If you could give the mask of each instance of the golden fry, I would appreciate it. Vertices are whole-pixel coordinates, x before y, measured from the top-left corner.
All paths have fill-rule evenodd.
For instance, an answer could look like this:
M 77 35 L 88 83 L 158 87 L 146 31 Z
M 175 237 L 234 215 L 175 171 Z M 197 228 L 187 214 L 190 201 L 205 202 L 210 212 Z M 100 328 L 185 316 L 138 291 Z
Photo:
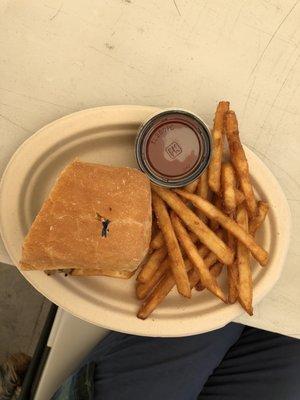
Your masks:
M 150 249 L 153 250 L 158 249 L 164 246 L 165 244 L 162 232 L 160 231 L 158 231 L 151 241 L 150 244 Z M 198 242 L 198 238 L 193 232 L 189 232 L 191 238 L 193 242 L 194 243 Z
M 214 277 L 218 277 L 221 273 L 223 269 L 224 265 L 219 262 L 217 262 L 212 266 L 210 268 L 210 272 L 212 273 Z
M 228 247 L 221 239 L 217 237 L 215 233 L 204 224 L 191 209 L 189 209 L 179 197 L 172 191 L 153 185 L 152 186 L 153 191 L 159 195 L 176 213 L 188 227 L 192 231 L 198 236 L 199 240 L 218 256 L 219 260 L 226 264 L 231 264 L 233 261 L 233 253 Z M 199 197 L 193 194 L 188 195 L 201 199 Z M 180 190 L 182 193 L 189 193 L 188 192 Z M 162 227 L 162 224 L 159 225 Z
M 191 239 L 193 243 L 195 243 L 199 240 L 197 235 L 195 233 L 191 232 L 189 232 L 190 239 Z
M 148 260 L 142 268 L 137 277 L 137 281 L 144 283 L 148 281 L 152 277 L 167 254 L 167 248 L 164 246 L 159 249 L 155 250 L 150 256 Z
M 236 187 L 235 192 L 236 204 L 237 206 L 241 204 L 245 199 L 245 197 L 243 193 L 238 189 Z
M 150 243 L 150 249 L 158 249 L 164 246 L 165 243 L 164 240 L 162 232 L 159 230 L 156 234 L 152 239 Z
M 149 296 L 141 306 L 138 312 L 137 317 L 141 319 L 146 319 L 164 299 L 172 289 L 175 285 L 175 280 L 173 274 L 170 269 L 164 276 Z M 189 261 L 185 262 L 186 272 L 192 267 Z
M 229 109 L 229 102 L 225 101 L 221 101 L 218 105 L 215 115 L 213 131 L 212 130 L 213 151 L 211 160 L 208 169 L 208 183 L 211 190 L 216 193 L 220 193 L 220 182 L 221 166 L 223 150 L 223 145 L 224 123 L 224 116 Z
M 216 255 L 212 252 L 210 252 L 205 258 L 205 265 L 208 267 L 210 267 L 218 261 L 218 259 Z
M 165 298 L 175 285 L 175 280 L 173 275 L 171 271 L 167 271 L 163 277 L 146 300 L 144 302 L 141 306 L 137 314 L 138 318 L 142 319 L 146 319 L 157 307 Z M 189 260 L 185 260 L 185 265 L 188 275 L 190 282 L 190 286 L 191 290 L 199 281 L 199 276 L 198 271 L 192 268 L 192 266 Z M 214 254 L 210 252 L 204 260 L 204 262 L 207 268 L 217 262 L 217 258 Z M 204 249 L 204 247 L 201 248 Z
M 138 282 L 136 286 L 136 295 L 138 299 L 144 299 L 152 290 L 160 280 L 165 273 L 169 270 L 170 266 L 170 261 L 168 257 L 161 263 L 161 264 L 152 277 L 148 281 L 144 283 Z
M 209 270 L 210 270 L 210 274 L 216 279 L 221 273 L 224 265 L 217 261 L 216 263 L 211 266 Z M 196 285 L 195 287 L 197 291 L 201 291 L 205 289 L 205 285 L 203 285 L 202 281 L 199 281 Z M 227 302 L 225 297 L 224 303 L 225 302 Z
M 224 301 L 226 301 L 226 297 L 216 281 L 210 273 L 209 270 L 205 264 L 203 259 L 200 255 L 198 250 L 191 240 L 187 231 L 176 214 L 173 211 L 171 214 L 171 220 L 177 237 L 181 245 L 185 251 L 187 256 L 194 267 L 198 272 L 200 279 L 204 286 L 214 294 Z
M 207 267 L 208 268 L 212 267 L 214 264 L 218 262 L 218 259 L 216 255 L 212 252 L 208 252 L 210 251 L 207 252 L 203 254 L 199 254 L 204 258 L 205 256 L 205 261 L 204 259 L 205 264 Z M 222 229 L 219 228 L 216 232 L 217 236 L 221 239 L 223 239 L 224 234 Z M 195 286 L 196 290 L 203 290 L 204 286 L 203 288 L 202 284 L 200 280 L 199 281 Z M 203 251 L 200 247 L 199 252 L 203 252 Z M 222 265 L 224 264 L 219 264 Z
M 199 255 L 203 258 L 207 256 L 210 252 L 210 251 L 205 245 L 201 245 L 198 249 Z
M 198 179 L 195 180 L 189 184 L 185 186 L 185 190 L 186 190 L 191 193 L 195 193 L 196 190 L 198 185 Z
M 218 263 L 223 266 L 223 264 L 219 263 L 217 258 L 215 254 L 211 252 L 206 256 L 204 261 L 206 266 L 209 268 L 211 268 L 214 264 Z M 202 284 L 200 279 L 198 279 L 197 284 L 193 286 L 197 289 L 195 290 L 202 290 L 205 288 Z M 190 281 L 191 283 L 191 280 Z
M 202 173 L 200 176 L 198 183 L 197 189 L 196 190 L 196 194 L 205 199 L 207 199 L 209 194 L 208 177 L 208 169 L 206 168 Z
M 190 291 L 194 286 L 198 290 L 208 289 L 224 301 L 232 304 L 238 300 L 244 309 L 252 316 L 253 310 L 252 306 L 253 288 L 250 260 L 250 252 L 263 267 L 268 261 L 269 253 L 256 243 L 253 237 L 266 218 L 270 206 L 266 203 L 255 199 L 247 160 L 239 135 L 237 118 L 234 112 L 229 110 L 229 102 L 221 101 L 217 107 L 212 134 L 213 140 L 213 152 L 210 164 L 198 179 L 181 189 L 169 190 L 152 184 L 153 196 L 153 205 L 160 229 L 153 237 L 150 244 L 150 251 L 153 251 L 140 274 L 145 279 L 144 283 L 138 282 L 136 288 L 137 299 L 145 299 L 138 313 L 138 318 L 146 319 L 163 300 L 175 285 L 180 293 L 189 297 Z M 227 273 L 228 300 L 218 283 L 217 278 L 225 265 Z M 224 134 L 226 134 L 229 147 L 230 161 L 222 163 Z M 167 250 L 167 254 L 161 261 L 158 255 Z M 212 190 L 215 199 L 210 202 Z M 199 240 L 200 244 L 196 248 L 195 243 Z M 172 210 L 169 216 L 167 206 Z M 187 259 L 183 259 L 183 253 Z
M 249 220 L 249 233 L 254 236 L 259 227 L 261 226 L 265 219 L 269 209 L 269 204 L 265 202 L 261 201 L 259 201 L 258 204 L 258 212 L 256 216 Z
M 239 295 L 239 300 L 244 309 L 246 310 L 249 315 L 253 315 L 252 301 L 253 295 L 253 289 L 251 268 L 249 260 L 249 251 L 247 247 L 242 243 L 238 241 L 237 244 L 237 263 L 239 275 L 239 283 L 238 287 Z M 236 219 L 238 224 L 244 231 L 248 231 L 248 216 L 246 206 L 240 205 L 237 211 Z
M 174 276 L 170 272 L 166 274 L 153 291 L 141 306 L 138 312 L 137 317 L 141 319 L 146 319 L 164 299 L 172 289 L 175 284 Z
M 223 200 L 224 210 L 225 212 L 230 213 L 234 211 L 236 207 L 236 203 L 235 190 L 236 184 L 235 173 L 232 164 L 229 162 L 225 162 L 227 163 L 222 163 L 221 172 L 221 180 Z
M 218 209 L 222 210 L 222 201 L 221 197 L 220 197 L 215 194 L 214 194 L 213 198 L 214 200 L 214 204 Z M 209 224 L 210 224 L 210 227 L 214 232 L 218 230 L 219 228 L 219 223 L 216 221 L 212 219 Z M 200 211 L 199 208 L 198 210 Z
M 177 288 L 179 293 L 186 297 L 191 297 L 191 292 L 189 282 L 182 255 L 170 218 L 165 204 L 163 200 L 155 193 L 152 194 L 153 207 L 160 227 L 162 231 L 168 252 L 170 260 L 170 266 L 174 275 L 175 280 Z
M 238 298 L 238 276 L 239 278 L 237 263 L 235 262 L 232 264 L 227 266 L 227 270 L 228 288 L 228 303 L 230 304 L 234 304 Z
M 246 246 L 261 265 L 266 265 L 268 261 L 268 252 L 266 251 L 254 241 L 253 237 L 225 214 L 209 202 L 203 199 L 196 195 L 192 194 L 180 189 L 175 189 L 174 191 L 181 196 L 186 199 L 191 201 L 194 206 L 198 208 L 210 218 L 216 221 Z M 224 262 L 224 264 L 228 265 L 232 264 L 233 260 L 233 253 L 231 249 L 232 256 L 230 262 Z
M 227 270 L 228 292 L 228 302 L 231 304 L 235 303 L 238 297 L 238 270 L 236 262 L 234 262 L 230 265 L 227 265 Z M 230 248 L 235 252 L 236 248 L 236 240 L 232 235 L 231 233 L 227 232 L 227 243 Z
M 245 200 L 247 205 L 248 210 L 251 216 L 256 215 L 257 210 L 257 206 L 250 177 L 248 164 L 243 147 L 240 141 L 238 128 L 238 124 L 236 116 L 234 111 L 228 111 L 225 116 L 226 126 L 225 130 L 229 146 L 231 161 L 234 166 L 240 185 L 245 196 Z
M 160 280 L 165 273 L 170 267 L 170 261 L 169 257 L 166 257 L 154 274 L 151 279 L 144 283 L 139 282 L 136 286 L 136 294 L 138 299 L 143 299 L 147 296 Z M 204 257 L 209 253 L 209 249 L 204 245 L 200 245 L 199 250 L 198 249 L 200 256 Z M 191 232 L 189 232 L 189 235 L 193 243 L 195 243 L 198 241 L 198 237 L 194 234 Z
M 208 199 L 209 194 L 208 179 L 208 168 L 206 168 L 202 173 L 200 176 L 198 183 L 197 189 L 196 190 L 196 194 L 205 199 Z M 201 220 L 205 223 L 207 222 L 207 218 L 201 211 L 197 209 L 196 212 L 196 213 Z

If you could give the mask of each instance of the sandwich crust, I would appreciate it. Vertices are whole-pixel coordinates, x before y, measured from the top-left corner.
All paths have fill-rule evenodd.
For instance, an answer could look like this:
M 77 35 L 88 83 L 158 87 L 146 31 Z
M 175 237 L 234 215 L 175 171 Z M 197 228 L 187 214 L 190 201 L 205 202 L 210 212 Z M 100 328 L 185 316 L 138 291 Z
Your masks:
M 136 269 L 147 253 L 151 235 L 151 197 L 150 184 L 148 178 L 138 170 L 125 167 L 121 168 L 105 166 L 75 160 L 65 168 L 59 176 L 47 199 L 35 219 L 24 241 L 20 267 L 24 270 L 52 270 L 66 268 L 72 268 L 80 270 L 98 270 L 97 275 L 121 276 L 126 277 Z M 78 275 L 87 275 L 78 271 Z

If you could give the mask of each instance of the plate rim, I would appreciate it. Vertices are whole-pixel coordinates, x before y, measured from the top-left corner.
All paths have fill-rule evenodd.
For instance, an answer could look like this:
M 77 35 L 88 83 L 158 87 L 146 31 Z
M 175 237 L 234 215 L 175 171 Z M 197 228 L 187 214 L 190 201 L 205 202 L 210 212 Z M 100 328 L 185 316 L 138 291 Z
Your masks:
M 42 127 L 21 144 L 12 156 L 7 165 L 1 179 L 0 186 L 0 231 L 3 242 L 6 249 L 13 262 L 16 262 L 15 257 L 12 255 L 3 232 L 2 213 L 3 193 L 6 182 L 7 176 L 14 162 L 25 147 L 37 137 L 41 135 L 50 128 L 69 119 L 76 118 L 91 112 L 95 113 L 100 112 L 124 112 L 129 111 L 135 113 L 139 111 L 143 114 L 147 112 L 149 116 L 162 108 L 149 106 L 121 105 L 112 105 L 110 106 L 103 106 L 90 108 L 72 113 L 55 120 Z M 136 330 L 124 329 L 119 324 L 102 322 L 97 322 L 76 312 L 76 311 L 56 300 L 48 293 L 45 295 L 43 290 L 35 283 L 26 276 L 26 272 L 21 270 L 17 267 L 19 271 L 32 286 L 50 300 L 77 317 L 95 325 L 98 325 L 105 328 L 131 334 L 151 336 L 172 337 L 187 336 L 212 330 L 217 329 L 243 314 L 243 310 L 241 309 L 234 313 L 234 317 L 219 318 L 217 323 L 209 329 L 201 330 L 201 322 L 197 329 L 183 329 L 179 323 L 179 328 L 174 332 L 163 332 L 158 329 L 148 330 L 150 328 Z M 271 178 L 273 184 L 281 195 L 283 202 L 282 206 L 284 207 L 287 216 L 286 225 L 286 235 L 284 239 L 285 243 L 284 251 L 282 251 L 281 256 L 279 260 L 280 268 L 277 268 L 272 280 L 268 280 L 263 294 L 256 296 L 254 304 L 257 304 L 272 288 L 279 279 L 288 250 L 290 240 L 291 214 L 289 206 L 284 193 L 276 178 L 270 170 L 256 154 L 244 144 L 246 152 L 250 152 L 256 160 L 265 170 Z M 227 307 L 234 310 L 236 305 Z M 140 326 L 145 328 L 145 324 Z

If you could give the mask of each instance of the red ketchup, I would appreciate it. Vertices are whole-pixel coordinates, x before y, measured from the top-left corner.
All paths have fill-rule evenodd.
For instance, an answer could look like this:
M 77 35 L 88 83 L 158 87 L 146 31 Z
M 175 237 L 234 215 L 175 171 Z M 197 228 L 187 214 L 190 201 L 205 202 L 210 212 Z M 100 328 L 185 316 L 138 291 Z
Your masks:
M 181 110 L 167 110 L 155 115 L 145 122 L 140 129 L 137 137 L 135 150 L 137 161 L 141 170 L 145 172 L 149 177 L 151 181 L 162 186 L 171 187 L 179 187 L 184 186 L 196 179 L 202 173 L 209 163 L 211 152 L 211 141 L 209 129 L 200 118 L 189 112 Z

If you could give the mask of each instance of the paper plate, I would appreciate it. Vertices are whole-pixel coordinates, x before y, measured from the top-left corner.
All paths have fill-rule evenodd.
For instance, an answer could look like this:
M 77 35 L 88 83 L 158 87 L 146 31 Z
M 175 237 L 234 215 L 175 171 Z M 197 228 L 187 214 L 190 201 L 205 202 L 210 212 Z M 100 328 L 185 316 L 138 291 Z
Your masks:
M 133 146 L 137 129 L 144 120 L 159 109 L 140 106 L 111 106 L 85 110 L 64 117 L 44 127 L 22 144 L 12 158 L 3 176 L 0 191 L 0 224 L 2 237 L 7 251 L 16 266 L 20 258 L 23 239 L 61 169 L 76 157 L 86 161 L 118 166 L 136 166 Z M 191 300 L 185 299 L 174 290 L 147 320 L 143 321 L 136 318 L 139 303 L 135 297 L 135 279 L 121 280 L 104 277 L 65 277 L 58 274 L 50 277 L 40 271 L 20 272 L 40 292 L 50 300 L 74 315 L 91 323 L 114 330 L 138 335 L 174 337 L 190 335 L 209 331 L 221 327 L 244 312 L 238 304 L 226 305 L 206 291 L 200 292 L 194 291 Z M 254 294 L 254 304 L 261 300 L 268 292 L 279 278 L 288 247 L 290 228 L 290 214 L 288 205 L 282 190 L 271 172 L 253 152 L 245 148 L 257 196 L 270 204 L 270 212 L 264 225 L 257 237 L 258 242 L 271 253 L 268 266 L 262 268 L 253 260 Z

